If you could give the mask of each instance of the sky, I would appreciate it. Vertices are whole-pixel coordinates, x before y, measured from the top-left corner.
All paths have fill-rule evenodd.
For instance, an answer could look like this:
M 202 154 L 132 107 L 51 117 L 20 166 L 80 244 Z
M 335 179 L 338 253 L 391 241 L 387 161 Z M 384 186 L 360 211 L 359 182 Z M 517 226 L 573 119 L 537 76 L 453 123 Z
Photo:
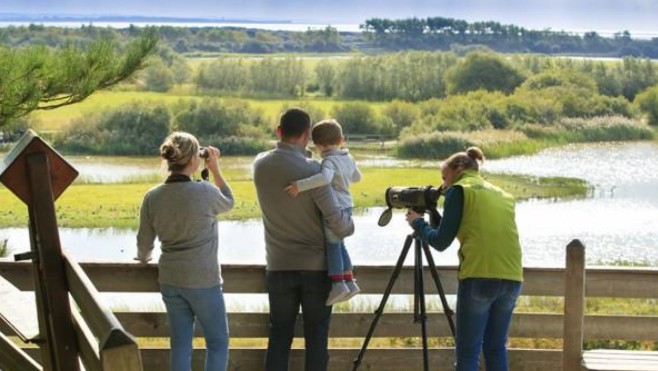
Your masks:
M 463 19 L 469 22 L 493 20 L 505 24 L 513 24 L 532 29 L 545 29 L 575 31 L 627 31 L 658 34 L 658 1 L 654 0 L 315 0 L 311 1 L 297 0 L 0 0 L 0 13 L 99 15 L 126 15 L 227 18 L 266 20 L 285 20 L 300 23 L 343 24 L 360 24 L 366 19 L 378 17 L 396 19 L 416 16 L 422 18 L 436 16 Z

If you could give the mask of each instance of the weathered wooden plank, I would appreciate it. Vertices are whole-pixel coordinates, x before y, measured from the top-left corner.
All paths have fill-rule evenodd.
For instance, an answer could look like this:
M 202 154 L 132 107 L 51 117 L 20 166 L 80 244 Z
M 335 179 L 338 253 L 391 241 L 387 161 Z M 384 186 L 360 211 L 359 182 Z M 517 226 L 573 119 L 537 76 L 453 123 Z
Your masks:
M 595 371 L 654 371 L 658 370 L 658 352 L 644 351 L 635 351 L 613 350 L 597 349 L 597 350 L 584 351 L 582 365 L 586 370 Z
M 422 349 L 412 349 L 372 348 L 367 350 L 358 370 L 369 371 L 415 371 L 422 370 Z M 511 349 L 509 353 L 510 369 L 517 371 L 542 371 L 555 369 L 560 362 L 561 356 L 559 351 L 551 350 L 533 350 Z M 229 353 L 229 371 L 250 371 L 262 369 L 265 352 L 263 349 L 238 349 L 232 348 Z M 353 361 L 360 349 L 332 349 L 330 352 L 329 371 L 340 371 L 351 370 L 353 366 Z M 454 349 L 429 349 L 429 363 L 432 370 L 443 371 L 454 371 Z M 144 371 L 160 371 L 167 368 L 168 349 L 143 349 Z M 296 349 L 291 352 L 291 371 L 303 371 L 303 350 Z M 193 357 L 193 369 L 203 369 L 204 350 L 195 350 Z
M 79 312 L 73 308 L 72 309 L 73 322 L 76 334 L 79 351 L 79 355 L 84 365 L 85 371 L 102 371 L 98 350 L 98 346 L 97 341 L 92 332 L 87 325 Z
M 10 370 L 33 371 L 41 371 L 42 367 L 36 362 L 22 349 L 18 347 L 6 336 L 0 333 L 0 370 Z
M 658 316 L 609 316 L 597 315 L 585 317 L 584 340 L 627 340 L 658 341 Z M 563 315 L 557 314 L 515 313 L 512 319 L 509 336 L 513 338 L 562 338 Z M 126 331 L 137 337 L 165 337 L 169 336 L 166 314 L 162 312 L 115 312 L 116 316 Z M 265 338 L 268 334 L 268 313 L 228 313 L 231 338 Z M 368 313 L 333 313 L 330 336 L 339 338 L 365 337 L 373 315 Z M 418 325 L 410 321 L 411 313 L 384 313 L 373 336 L 378 337 L 412 337 L 419 336 Z M 451 337 L 448 326 L 443 313 L 428 313 L 428 334 L 432 337 Z M 0 324 L 0 331 L 8 336 L 17 336 L 11 328 Z M 300 338 L 303 334 L 300 321 L 294 335 Z M 201 329 L 198 325 L 194 336 L 202 337 Z
M 658 316 L 630 316 L 616 315 L 612 316 L 608 315 L 594 315 L 590 316 L 585 316 L 585 329 L 584 336 L 585 340 L 607 339 L 616 340 L 631 340 L 658 341 Z
M 640 269 L 631 267 L 624 267 L 611 269 L 605 268 L 587 269 L 586 292 L 586 297 L 606 297 L 629 298 L 658 298 L 658 268 L 644 267 Z
M 658 278 L 658 268 L 623 268 L 622 269 L 592 268 L 587 269 L 586 294 L 592 296 L 634 298 L 658 298 L 658 285 L 654 285 Z M 99 292 L 157 292 L 157 266 L 153 264 L 125 263 L 93 263 L 89 262 L 80 264 Z M 222 269 L 225 282 L 224 289 L 225 293 L 265 293 L 264 279 L 265 269 L 263 265 L 223 265 Z M 524 272 L 525 278 L 522 295 L 541 296 L 562 296 L 564 287 L 564 268 L 525 268 Z M 356 270 L 364 294 L 375 294 L 382 293 L 388 282 L 393 266 L 359 266 Z M 33 286 L 29 263 L 11 261 L 7 259 L 0 259 L 0 274 L 20 290 L 26 291 L 33 290 Z M 413 294 L 413 267 L 404 267 L 394 287 L 393 293 Z M 438 267 L 442 284 L 447 294 L 452 296 L 456 291 L 456 267 Z M 428 295 L 436 294 L 430 285 L 427 291 Z
M 122 327 L 110 309 L 105 306 L 94 286 L 76 261 L 69 256 L 67 252 L 63 253 L 66 277 L 69 291 L 79 307 L 83 318 L 95 336 L 102 339 L 106 337 L 113 329 Z
M 417 371 L 422 369 L 422 350 L 418 348 L 368 348 L 358 370 L 377 371 Z M 510 370 L 519 371 L 536 371 L 559 370 L 561 362 L 561 354 L 560 350 L 534 349 L 509 349 L 509 358 Z M 265 349 L 241 348 L 231 348 L 229 352 L 229 371 L 250 371 L 262 369 Z M 146 348 L 141 350 L 144 367 L 144 371 L 160 371 L 168 369 L 169 349 Z M 352 369 L 353 361 L 360 349 L 343 348 L 341 349 L 330 349 L 329 371 L 344 371 Z M 430 360 L 430 366 L 433 371 L 453 371 L 454 350 L 447 348 L 433 348 L 429 350 Z M 293 349 L 291 353 L 291 371 L 303 371 L 303 350 Z M 204 349 L 195 349 L 193 355 L 193 369 L 203 369 L 203 361 L 205 354 Z M 38 360 L 40 355 L 36 349 L 25 349 L 28 354 Z

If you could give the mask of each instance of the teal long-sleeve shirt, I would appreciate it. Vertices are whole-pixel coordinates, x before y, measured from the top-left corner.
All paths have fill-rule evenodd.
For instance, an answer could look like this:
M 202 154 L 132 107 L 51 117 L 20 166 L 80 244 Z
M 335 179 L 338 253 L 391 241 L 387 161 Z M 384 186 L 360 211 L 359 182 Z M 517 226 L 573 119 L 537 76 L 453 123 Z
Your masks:
M 464 196 L 462 187 L 450 187 L 447 191 L 445 195 L 443 215 L 437 229 L 433 228 L 422 218 L 418 218 L 412 222 L 412 227 L 420 238 L 439 251 L 443 251 L 449 247 L 455 239 L 461 223 L 463 212 Z

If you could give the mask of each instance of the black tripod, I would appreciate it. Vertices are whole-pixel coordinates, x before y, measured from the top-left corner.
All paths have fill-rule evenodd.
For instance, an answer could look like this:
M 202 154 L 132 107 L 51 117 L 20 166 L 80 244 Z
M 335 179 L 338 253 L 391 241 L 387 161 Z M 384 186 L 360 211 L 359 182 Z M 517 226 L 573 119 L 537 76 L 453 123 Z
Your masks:
M 453 312 L 448 305 L 443 288 L 441 284 L 437 269 L 427 243 L 423 241 L 415 233 L 407 236 L 403 246 L 403 248 L 378 308 L 375 312 L 375 316 L 357 358 L 353 361 L 354 365 L 352 371 L 356 371 L 360 365 L 370 340 L 383 311 L 394 284 L 400 273 L 401 269 L 411 247 L 412 241 L 414 242 L 415 265 L 414 270 L 414 323 L 420 322 L 422 338 L 424 371 L 429 371 L 429 361 L 426 322 L 427 319 L 424 292 L 424 284 L 422 256 L 423 252 L 429 265 L 430 271 L 437 288 L 443 308 L 446 317 L 453 337 L 455 336 L 455 328 L 453 320 Z

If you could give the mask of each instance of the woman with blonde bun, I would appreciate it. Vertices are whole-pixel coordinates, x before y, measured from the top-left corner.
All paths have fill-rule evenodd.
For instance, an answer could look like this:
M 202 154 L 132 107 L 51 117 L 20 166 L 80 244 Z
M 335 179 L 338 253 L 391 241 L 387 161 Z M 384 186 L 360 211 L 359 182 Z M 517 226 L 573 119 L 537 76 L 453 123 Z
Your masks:
M 161 254 L 158 264 L 158 278 L 162 297 L 166 307 L 171 334 L 170 371 L 190 371 L 192 359 L 192 342 L 195 320 L 199 320 L 206 342 L 205 371 L 226 371 L 228 362 L 228 346 L 229 338 L 220 267 L 218 260 L 218 236 L 217 215 L 230 210 L 235 205 L 230 187 L 221 174 L 219 163 L 220 150 L 214 147 L 200 149 L 198 141 L 193 135 L 183 132 L 174 132 L 167 137 L 160 148 L 160 155 L 167 164 L 169 175 L 165 182 L 149 190 L 146 194 L 141 205 L 139 230 L 137 236 L 137 260 L 145 263 L 150 260 L 156 236 L 161 243 Z M 192 181 L 191 177 L 198 169 L 203 160 L 213 177 L 213 183 L 202 181 Z

